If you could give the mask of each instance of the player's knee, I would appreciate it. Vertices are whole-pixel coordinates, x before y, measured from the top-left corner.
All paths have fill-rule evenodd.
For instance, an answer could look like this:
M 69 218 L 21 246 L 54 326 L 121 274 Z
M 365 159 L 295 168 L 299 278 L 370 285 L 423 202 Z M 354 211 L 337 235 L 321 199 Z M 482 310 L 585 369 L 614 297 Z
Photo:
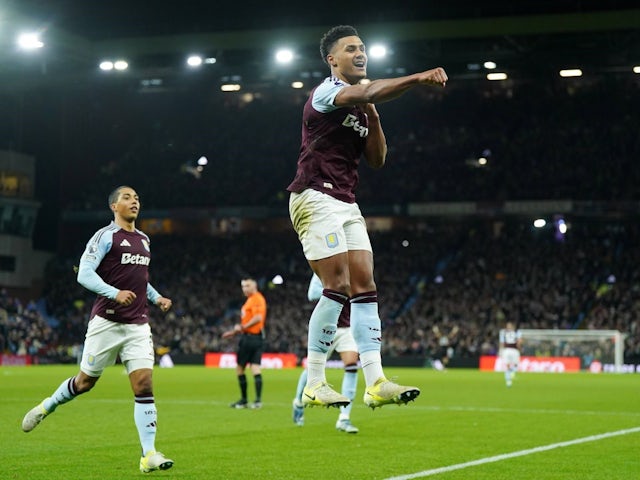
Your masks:
M 325 288 L 332 291 L 340 293 L 344 295 L 349 296 L 351 291 L 349 282 L 348 278 L 337 278 L 325 284 Z
M 372 275 L 365 278 L 351 278 L 351 289 L 355 297 L 358 293 L 367 292 L 373 292 L 377 291 L 377 287 Z
M 153 396 L 153 390 L 151 385 L 149 384 L 142 384 L 144 385 L 139 385 L 134 388 L 134 395 L 137 396 L 149 396 L 149 397 Z
M 145 396 L 151 396 L 153 393 L 152 379 L 151 376 L 143 376 L 136 379 L 132 384 L 132 388 L 135 395 L 138 396 L 144 395 Z

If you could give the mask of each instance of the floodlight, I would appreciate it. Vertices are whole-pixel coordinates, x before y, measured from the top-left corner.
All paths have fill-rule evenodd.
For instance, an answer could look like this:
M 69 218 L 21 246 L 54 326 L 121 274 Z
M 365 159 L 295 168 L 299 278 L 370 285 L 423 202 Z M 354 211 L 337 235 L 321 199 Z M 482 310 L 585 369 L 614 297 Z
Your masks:
M 19 47 L 25 50 L 35 50 L 43 47 L 44 43 L 40 39 L 38 33 L 21 33 L 17 39 L 17 43 Z
M 123 71 L 127 69 L 128 67 L 128 62 L 127 62 L 124 60 L 118 60 L 113 63 L 115 70 Z
M 201 56 L 197 55 L 192 55 L 187 58 L 187 64 L 191 67 L 198 67 L 203 64 L 203 59 Z
M 114 66 L 113 62 L 106 60 L 108 61 L 103 61 L 99 64 L 99 68 L 104 71 L 108 71 L 113 70 Z
M 290 63 L 293 59 L 293 53 L 294 52 L 289 49 L 281 49 L 276 52 L 275 57 L 275 58 L 277 62 L 283 64 Z
M 506 80 L 508 77 L 506 73 L 501 72 L 497 72 L 495 73 L 491 73 L 487 74 L 487 79 L 492 81 L 501 80 Z
M 567 224 L 563 221 L 559 221 L 557 226 L 558 230 L 561 234 L 565 234 L 567 231 Z
M 368 54 L 371 58 L 380 59 L 378 58 L 383 58 L 387 55 L 387 50 L 385 46 L 381 44 L 376 44 L 371 46 L 368 50 Z
M 564 70 L 560 70 L 559 75 L 564 78 L 571 77 L 579 77 L 583 74 L 582 70 L 578 69 L 562 69 Z

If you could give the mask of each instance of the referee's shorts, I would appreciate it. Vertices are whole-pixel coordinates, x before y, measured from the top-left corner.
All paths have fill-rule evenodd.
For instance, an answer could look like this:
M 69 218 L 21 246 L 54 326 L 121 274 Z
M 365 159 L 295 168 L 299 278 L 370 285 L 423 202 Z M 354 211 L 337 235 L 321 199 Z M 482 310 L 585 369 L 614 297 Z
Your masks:
M 262 333 L 254 334 L 243 333 L 240 338 L 237 353 L 237 364 L 244 367 L 249 364 L 261 365 L 261 358 L 264 351 L 264 339 Z

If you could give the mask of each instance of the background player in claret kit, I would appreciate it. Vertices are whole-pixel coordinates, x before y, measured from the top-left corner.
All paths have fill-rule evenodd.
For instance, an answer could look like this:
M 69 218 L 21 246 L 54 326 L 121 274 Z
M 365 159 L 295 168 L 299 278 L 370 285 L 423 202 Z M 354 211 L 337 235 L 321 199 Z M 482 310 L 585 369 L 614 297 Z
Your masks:
M 387 151 L 386 140 L 375 104 L 392 100 L 417 86 L 444 86 L 447 80 L 445 70 L 438 68 L 398 78 L 373 80 L 369 83 L 359 83 L 366 77 L 367 57 L 364 44 L 353 26 L 340 25 L 329 30 L 320 41 L 321 56 L 330 69 L 331 75 L 312 91 L 303 109 L 302 140 L 295 178 L 287 188 L 291 192 L 289 204 L 290 217 L 311 268 L 321 279 L 324 289 L 309 321 L 307 364 L 308 378 L 302 400 L 305 405 L 340 406 L 348 404 L 350 400 L 327 385 L 325 373 L 326 355 L 333 342 L 340 313 L 347 302 L 351 303 L 351 330 L 357 345 L 366 385 L 363 401 L 372 408 L 392 403 L 403 404 L 415 399 L 421 393 L 418 388 L 399 385 L 385 378 L 381 360 L 381 323 L 378 313 L 378 298 L 373 273 L 373 254 L 364 219 L 355 200 L 355 192 L 358 181 L 358 166 L 362 155 L 372 168 L 381 168 L 385 163 Z
M 452 346 L 459 331 L 459 327 L 455 325 L 450 329 L 448 333 L 444 332 L 437 325 L 433 325 L 432 330 L 437 341 L 437 347 L 433 357 L 432 363 L 434 368 L 441 371 L 446 370 L 453 351 L 453 346 Z
M 237 349 L 237 357 L 236 374 L 242 398 L 230 405 L 233 408 L 249 408 L 257 409 L 262 407 L 261 395 L 262 391 L 261 358 L 264 351 L 264 326 L 266 318 L 267 308 L 266 300 L 258 288 L 256 280 L 248 277 L 241 280 L 241 287 L 246 300 L 241 310 L 241 320 L 230 330 L 223 333 L 223 338 L 228 338 L 241 334 Z M 249 405 L 247 394 L 247 382 L 245 370 L 248 364 L 254 378 L 255 392 L 255 401 Z
M 512 322 L 507 322 L 504 329 L 501 329 L 499 333 L 500 355 L 504 365 L 505 371 L 505 382 L 508 388 L 512 386 L 512 382 L 518 368 L 520 359 L 520 351 L 522 347 L 522 335 L 520 331 L 516 329 Z
M 79 372 L 73 377 L 67 379 L 48 397 L 26 414 L 22 423 L 22 429 L 28 433 L 60 406 L 93 389 L 106 367 L 115 364 L 118 355 L 126 369 L 134 395 L 134 420 L 139 436 L 142 452 L 139 467 L 143 473 L 171 468 L 174 462 L 155 450 L 157 415 L 152 386 L 152 371 L 155 359 L 148 314 L 148 300 L 165 312 L 171 308 L 172 301 L 158 293 L 148 280 L 148 268 L 150 261 L 150 241 L 148 236 L 134 227 L 140 210 L 139 198 L 133 187 L 119 186 L 109 196 L 109 205 L 114 214 L 114 220 L 107 226 L 97 231 L 89 241 L 80 261 L 77 277 L 79 283 L 97 294 L 88 325 Z
M 337 330 L 334 341 L 327 354 L 328 358 L 335 350 L 339 354 L 344 366 L 344 372 L 341 393 L 352 401 L 355 397 L 357 384 L 358 355 L 357 348 L 350 329 L 350 304 L 346 303 L 343 308 L 339 318 Z M 304 405 L 302 401 L 303 392 L 307 379 L 307 370 L 305 369 L 300 375 L 293 404 L 293 422 L 300 427 L 304 424 Z M 336 425 L 336 429 L 347 433 L 358 433 L 359 429 L 351 423 L 350 418 L 352 403 L 340 407 L 340 413 Z M 321 297 L 323 288 L 318 276 L 313 274 L 308 290 L 308 299 L 315 302 Z

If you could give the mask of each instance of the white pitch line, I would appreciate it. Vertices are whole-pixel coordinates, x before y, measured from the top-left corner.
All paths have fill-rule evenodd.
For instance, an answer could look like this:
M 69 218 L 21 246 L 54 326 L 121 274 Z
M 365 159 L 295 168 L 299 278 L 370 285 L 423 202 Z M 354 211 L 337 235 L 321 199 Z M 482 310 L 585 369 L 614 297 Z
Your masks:
M 447 472 L 464 469 L 469 467 L 492 463 L 518 457 L 584 443 L 596 441 L 608 438 L 640 432 L 640 427 L 633 428 L 615 431 L 576 439 L 533 448 L 510 453 L 493 456 L 459 464 L 452 465 L 401 476 L 390 477 L 383 480 L 407 480 L 426 477 Z
M 449 411 L 472 412 L 497 413 L 513 413 L 536 414 L 550 414 L 573 415 L 607 415 L 640 416 L 640 412 L 636 411 L 632 412 L 598 411 L 577 410 L 541 409 L 519 408 L 484 407 L 462 406 L 450 406 L 442 407 L 438 406 L 430 407 L 412 405 L 412 409 L 424 409 L 436 411 Z

